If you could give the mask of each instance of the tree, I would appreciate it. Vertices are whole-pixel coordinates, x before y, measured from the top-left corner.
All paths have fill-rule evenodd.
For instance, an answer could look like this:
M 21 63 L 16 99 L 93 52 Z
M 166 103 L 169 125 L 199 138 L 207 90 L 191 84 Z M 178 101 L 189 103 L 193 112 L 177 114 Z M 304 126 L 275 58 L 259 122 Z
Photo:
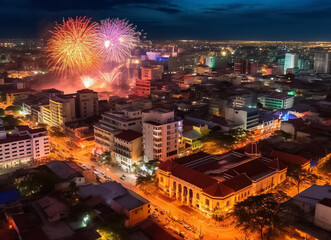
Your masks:
M 152 183 L 155 179 L 156 175 L 155 174 L 153 175 L 146 175 L 148 176 L 139 175 L 136 179 L 136 186 L 141 185 L 147 185 L 145 184 Z
M 259 232 L 261 239 L 269 239 L 275 233 L 283 231 L 286 224 L 286 213 L 288 212 L 288 208 L 281 202 L 284 201 L 283 196 L 278 195 L 274 193 L 269 193 L 256 196 L 249 197 L 245 200 L 236 204 L 234 207 L 232 214 L 236 221 L 236 226 L 243 229 L 244 231 Z
M 234 145 L 242 143 L 246 141 L 250 141 L 253 140 L 253 133 L 244 129 L 240 128 L 236 128 L 238 129 L 231 129 L 231 130 L 227 132 L 215 131 L 210 132 L 210 134 L 202 137 L 201 140 L 203 142 L 216 141 L 221 147 L 226 148 L 232 148 Z
M 21 107 L 14 105 L 10 105 L 12 106 L 8 106 L 5 110 L 6 111 L 11 111 L 17 113 L 21 110 Z
M 282 130 L 277 130 L 273 132 L 275 133 L 274 134 L 279 137 L 281 137 L 285 139 L 290 139 L 292 138 L 292 134 L 286 132 Z
M 5 112 L 3 108 L 0 108 L 0 117 L 4 117 L 5 116 Z
M 29 175 L 28 175 L 15 181 L 17 187 L 20 191 L 22 195 L 23 196 L 28 197 L 47 193 L 53 190 L 55 184 L 59 182 L 59 179 L 55 175 L 47 173 L 48 172 L 41 172 Z
M 298 165 L 293 164 L 288 166 L 287 175 L 289 177 L 290 177 L 297 188 L 297 192 L 299 195 L 300 191 L 300 186 L 302 186 L 304 184 L 314 184 L 318 178 L 315 174 L 311 173 L 306 170 L 302 168 Z
M 113 165 L 113 161 L 111 156 L 111 152 L 107 151 L 103 153 L 102 156 L 102 160 L 103 164 L 109 165 Z
M 12 115 L 6 115 L 6 116 L 2 118 L 3 122 L 4 122 L 4 126 L 15 126 L 20 124 L 20 120 L 17 118 L 16 118 Z

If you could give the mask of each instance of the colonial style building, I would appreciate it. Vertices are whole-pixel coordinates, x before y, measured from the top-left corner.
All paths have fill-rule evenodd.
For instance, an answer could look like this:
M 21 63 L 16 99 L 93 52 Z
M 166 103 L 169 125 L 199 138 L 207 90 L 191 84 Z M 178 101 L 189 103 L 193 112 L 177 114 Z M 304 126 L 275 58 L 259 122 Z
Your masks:
M 159 187 L 166 195 L 200 211 L 210 217 L 216 217 L 220 210 L 228 211 L 234 204 L 254 195 L 260 194 L 267 190 L 276 186 L 285 180 L 287 168 L 279 159 L 262 156 L 256 143 L 247 145 L 245 149 L 233 151 L 222 155 L 211 155 L 201 152 L 185 157 L 174 160 L 169 160 L 160 164 L 157 174 Z

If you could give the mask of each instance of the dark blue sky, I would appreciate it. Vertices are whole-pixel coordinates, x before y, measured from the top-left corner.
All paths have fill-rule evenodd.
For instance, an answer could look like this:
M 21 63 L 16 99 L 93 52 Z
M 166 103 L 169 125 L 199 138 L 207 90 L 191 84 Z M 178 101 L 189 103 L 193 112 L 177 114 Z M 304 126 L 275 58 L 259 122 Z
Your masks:
M 36 37 L 43 36 L 52 25 L 54 21 L 61 21 L 62 17 L 87 16 L 97 20 L 109 17 L 125 18 L 137 25 L 139 29 L 144 29 L 149 39 L 197 39 L 228 40 L 232 39 L 253 40 L 331 40 L 331 0 L 138 0 L 28 0 L 0 0 L 0 38 L 15 37 Z

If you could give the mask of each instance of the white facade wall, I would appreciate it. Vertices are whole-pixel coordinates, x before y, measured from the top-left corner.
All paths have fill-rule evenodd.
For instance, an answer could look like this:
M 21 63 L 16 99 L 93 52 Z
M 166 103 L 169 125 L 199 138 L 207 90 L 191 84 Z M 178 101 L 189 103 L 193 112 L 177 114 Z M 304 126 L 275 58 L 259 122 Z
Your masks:
M 315 208 L 314 225 L 315 225 L 327 231 L 331 231 L 331 207 L 325 205 L 320 203 L 317 203 Z
M 179 146 L 179 140 L 182 135 L 182 120 L 174 121 L 174 111 L 169 111 L 152 110 L 146 113 L 143 113 L 143 135 L 144 157 L 145 161 L 149 161 L 154 159 L 158 159 L 162 161 L 165 161 L 169 159 L 174 159 L 177 157 Z
M 20 132 L 14 130 L 11 134 L 14 134 L 18 136 L 9 137 L 13 139 L 12 140 L 5 142 L 5 139 L 0 139 L 4 143 L 0 143 L 0 168 L 9 168 L 18 166 L 26 164 L 32 160 L 36 160 L 48 156 L 50 152 L 49 141 L 49 137 L 47 132 L 43 132 L 30 134 L 26 131 Z

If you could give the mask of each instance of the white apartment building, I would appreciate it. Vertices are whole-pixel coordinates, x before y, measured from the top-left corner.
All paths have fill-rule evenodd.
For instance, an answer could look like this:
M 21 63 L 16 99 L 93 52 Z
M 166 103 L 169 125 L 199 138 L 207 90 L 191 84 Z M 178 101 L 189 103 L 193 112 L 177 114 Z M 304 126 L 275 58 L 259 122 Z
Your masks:
M 175 159 L 177 157 L 179 145 L 179 141 L 182 135 L 182 120 L 175 120 L 174 111 L 171 111 L 163 109 L 154 109 L 142 113 L 143 129 L 144 160 L 147 161 L 157 159 L 164 161 L 171 159 Z
M 96 148 L 102 151 L 112 151 L 114 143 L 114 136 L 118 134 L 123 130 L 131 130 L 141 132 L 142 126 L 142 114 L 140 109 L 133 108 L 129 108 L 118 110 L 111 112 L 107 112 L 101 115 L 103 119 L 98 123 L 94 125 L 94 132 Z
M 234 121 L 235 123 L 244 125 L 244 128 L 248 130 L 256 130 L 258 125 L 259 125 L 259 118 L 258 109 L 254 108 L 228 108 L 226 109 L 225 118 L 228 120 Z
M 49 155 L 50 151 L 49 142 L 49 138 L 47 130 L 43 128 L 31 129 L 27 126 L 17 126 L 12 129 L 5 129 L 1 126 L 0 135 L 0 169 L 6 169 L 21 166 L 27 164 L 32 161 L 40 159 Z
M 133 164 L 138 162 L 142 160 L 143 158 L 142 133 L 131 130 L 125 130 L 121 132 L 122 133 L 116 135 L 114 139 L 114 148 L 113 148 L 115 159 L 120 166 L 121 166 L 123 170 L 130 172 L 134 170 L 132 166 Z

